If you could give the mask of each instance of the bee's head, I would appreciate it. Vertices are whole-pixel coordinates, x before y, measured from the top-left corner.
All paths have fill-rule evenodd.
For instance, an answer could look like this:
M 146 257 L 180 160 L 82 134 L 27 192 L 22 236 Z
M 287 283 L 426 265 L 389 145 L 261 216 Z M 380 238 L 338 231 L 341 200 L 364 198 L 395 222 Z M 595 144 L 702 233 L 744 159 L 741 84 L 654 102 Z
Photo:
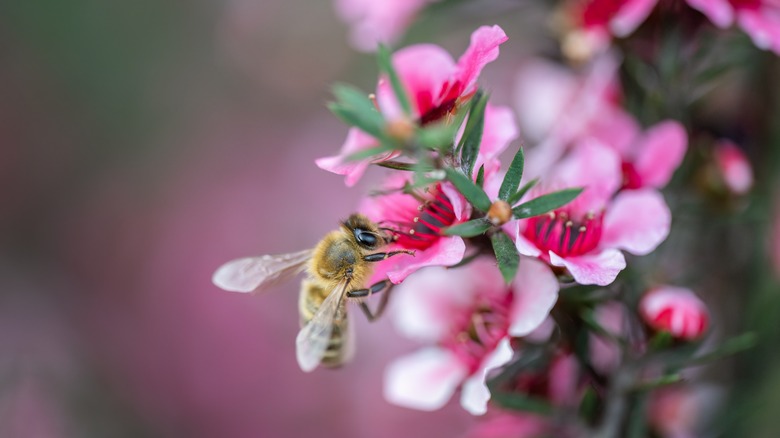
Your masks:
M 385 243 L 378 230 L 376 225 L 363 215 L 357 214 L 352 214 L 343 224 L 344 228 L 351 233 L 358 245 L 367 250 L 373 250 L 378 248 Z

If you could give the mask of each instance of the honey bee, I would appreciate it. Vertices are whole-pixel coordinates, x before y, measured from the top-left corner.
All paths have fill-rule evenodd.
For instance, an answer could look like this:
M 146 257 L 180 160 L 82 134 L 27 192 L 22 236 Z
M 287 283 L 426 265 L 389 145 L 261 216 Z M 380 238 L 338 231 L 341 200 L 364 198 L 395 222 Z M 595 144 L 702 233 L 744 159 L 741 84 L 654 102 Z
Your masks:
M 231 261 L 218 268 L 213 276 L 213 283 L 224 290 L 245 293 L 258 291 L 306 270 L 306 278 L 302 282 L 299 297 L 299 314 L 302 328 L 296 338 L 296 353 L 298 364 L 303 371 L 310 372 L 320 364 L 327 367 L 337 367 L 350 360 L 354 351 L 354 340 L 347 317 L 346 301 L 350 299 L 357 302 L 370 322 L 379 317 L 386 305 L 392 283 L 388 280 L 377 282 L 369 287 L 365 286 L 373 271 L 371 264 L 401 254 L 415 255 L 413 251 L 375 252 L 396 239 L 391 229 L 380 227 L 361 214 L 352 214 L 338 229 L 330 232 L 312 249 L 286 254 L 242 258 Z M 374 313 L 362 299 L 385 290 Z

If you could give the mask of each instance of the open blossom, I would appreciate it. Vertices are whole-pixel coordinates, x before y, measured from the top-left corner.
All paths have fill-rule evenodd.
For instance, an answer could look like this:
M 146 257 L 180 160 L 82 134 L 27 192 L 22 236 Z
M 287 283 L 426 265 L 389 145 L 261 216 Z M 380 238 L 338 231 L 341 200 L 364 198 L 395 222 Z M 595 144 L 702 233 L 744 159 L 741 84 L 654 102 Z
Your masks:
M 432 268 L 422 271 L 409 278 L 394 291 L 394 322 L 400 332 L 410 338 L 433 344 L 395 361 L 388 367 L 385 377 L 385 396 L 391 403 L 422 410 L 435 410 L 445 405 L 457 389 L 461 388 L 460 404 L 472 414 L 485 414 L 490 394 L 485 382 L 488 372 L 509 362 L 514 354 L 509 341 L 510 336 L 523 336 L 529 334 L 543 322 L 557 299 L 558 282 L 545 264 L 529 259 L 522 260 L 515 280 L 510 286 L 506 285 L 494 261 L 488 258 L 480 258 L 461 268 L 454 269 Z
M 395 43 L 411 23 L 419 11 L 429 4 L 438 0 L 335 0 L 335 7 L 339 17 L 350 25 L 350 41 L 355 48 L 362 51 L 374 51 L 379 43 L 390 44 Z
M 722 138 L 715 146 L 714 153 L 715 162 L 720 175 L 725 185 L 731 193 L 742 195 L 747 193 L 751 188 L 753 184 L 753 175 L 752 168 L 750 164 L 742 150 L 732 142 Z
M 688 341 L 697 340 L 705 334 L 709 327 L 709 313 L 705 304 L 689 289 L 671 286 L 662 286 L 651 290 L 644 295 L 639 304 L 639 311 L 645 322 L 655 330 L 668 332 L 675 338 Z
M 462 237 L 441 235 L 442 229 L 468 220 L 471 213 L 471 207 L 460 193 L 450 183 L 444 182 L 408 194 L 402 189 L 409 181 L 406 175 L 397 173 L 390 176 L 385 183 L 381 195 L 367 198 L 360 207 L 359 211 L 378 224 L 395 232 L 396 240 L 388 246 L 387 251 L 402 249 L 415 251 L 415 257 L 396 257 L 385 260 L 376 264 L 373 278 L 378 281 L 388 277 L 395 284 L 399 283 L 416 270 L 428 266 L 451 266 L 463 260 L 466 246 Z
M 572 202 L 548 214 L 517 221 L 515 233 L 517 249 L 522 254 L 539 258 L 554 266 L 565 267 L 579 284 L 609 285 L 626 265 L 621 249 L 636 255 L 645 255 L 654 250 L 668 235 L 671 222 L 671 213 L 662 196 L 658 191 L 649 188 L 617 192 L 622 184 L 621 160 L 614 150 L 593 140 L 578 143 L 568 156 L 555 167 L 548 184 L 558 187 L 583 187 L 584 191 Z
M 430 44 L 413 45 L 393 53 L 392 63 L 410 99 L 413 122 L 421 126 L 445 119 L 473 96 L 477 89 L 477 79 L 483 67 L 498 57 L 500 44 L 507 40 L 506 33 L 498 26 L 482 26 L 471 35 L 471 44 L 457 62 L 441 47 Z M 346 185 L 351 186 L 357 182 L 370 164 L 396 157 L 398 153 L 394 152 L 357 161 L 350 161 L 346 158 L 357 152 L 379 146 L 377 139 L 353 127 L 350 131 L 346 141 L 338 155 L 315 160 L 320 168 L 345 176 Z M 408 123 L 387 78 L 383 77 L 378 82 L 376 96 L 378 109 L 388 123 Z
M 624 37 L 630 34 L 646 19 L 658 2 L 658 0 L 591 0 L 578 2 L 576 6 L 569 9 L 571 17 L 578 27 L 570 36 L 571 41 L 564 41 L 565 45 L 576 48 L 572 53 L 582 53 L 586 56 L 606 49 L 612 36 Z M 780 3 L 774 0 L 686 0 L 689 6 L 700 11 L 709 18 L 712 23 L 721 28 L 727 28 L 736 22 L 751 38 L 757 47 L 780 54 Z

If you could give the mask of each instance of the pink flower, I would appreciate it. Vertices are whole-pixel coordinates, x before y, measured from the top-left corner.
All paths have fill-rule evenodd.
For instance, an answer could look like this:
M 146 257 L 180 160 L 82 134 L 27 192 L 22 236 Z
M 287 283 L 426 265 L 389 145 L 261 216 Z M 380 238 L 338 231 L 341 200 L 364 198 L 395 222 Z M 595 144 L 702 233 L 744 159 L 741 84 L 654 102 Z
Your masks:
M 626 265 L 621 249 L 640 256 L 654 250 L 668 236 L 671 220 L 671 213 L 660 193 L 653 189 L 622 191 L 614 196 L 622 184 L 621 161 L 615 151 L 595 141 L 584 141 L 577 144 L 570 154 L 552 170 L 550 186 L 559 187 L 585 187 L 584 191 L 575 200 L 563 207 L 547 214 L 516 222 L 516 244 L 519 252 L 524 255 L 538 257 L 554 266 L 565 267 L 579 284 L 609 285 Z
M 554 276 L 544 264 L 527 258 L 521 261 L 516 279 L 510 286 L 506 285 L 493 259 L 480 258 L 459 269 L 430 268 L 409 278 L 394 291 L 393 319 L 399 331 L 410 338 L 434 344 L 393 362 L 385 373 L 385 396 L 391 403 L 422 410 L 435 410 L 445 405 L 457 388 L 461 387 L 460 405 L 474 415 L 485 414 L 490 394 L 484 382 L 489 371 L 507 363 L 514 356 L 509 341 L 509 336 L 523 336 L 530 333 L 544 321 L 557 299 L 558 283 Z
M 393 55 L 392 62 L 410 99 L 414 123 L 422 125 L 443 120 L 450 114 L 455 111 L 477 91 L 476 81 L 483 67 L 498 57 L 500 44 L 507 40 L 505 33 L 499 26 L 482 26 L 471 35 L 471 45 L 456 63 L 443 48 L 429 44 L 411 46 L 400 50 Z M 378 146 L 378 142 L 374 137 L 362 132 L 356 128 L 352 128 L 345 143 L 338 155 L 316 160 L 316 164 L 322 169 L 346 176 L 346 184 L 351 187 L 358 181 L 369 164 L 386 160 L 397 156 L 398 152 L 369 158 L 360 162 L 349 162 L 347 157 L 357 152 Z M 382 77 L 379 81 L 376 94 L 378 109 L 389 123 L 409 123 L 404 115 L 387 78 Z
M 741 149 L 732 142 L 723 138 L 715 145 L 714 154 L 715 162 L 725 185 L 730 192 L 739 195 L 744 195 L 750 190 L 753 184 L 753 176 L 752 167 Z
M 468 438 L 504 438 L 508 437 L 517 438 L 535 438 L 548 436 L 551 431 L 551 427 L 548 421 L 545 417 L 538 415 L 519 411 L 513 412 L 497 411 L 488 414 L 487 418 L 481 421 L 471 429 L 467 435 Z
M 451 266 L 461 261 L 465 252 L 465 242 L 460 236 L 445 236 L 440 233 L 442 229 L 455 224 L 467 221 L 471 213 L 471 207 L 460 193 L 449 183 L 445 182 L 422 189 L 415 190 L 414 194 L 405 194 L 403 188 L 409 181 L 406 175 L 398 173 L 391 175 L 385 183 L 382 195 L 366 198 L 360 206 L 359 211 L 378 224 L 395 232 L 396 240 L 386 250 L 404 249 L 417 251 L 414 257 L 396 257 L 377 263 L 374 271 L 373 280 L 378 281 L 388 277 L 395 284 L 402 282 L 409 275 L 424 266 Z
M 704 303 L 689 289 L 671 286 L 662 286 L 651 290 L 644 295 L 639 304 L 639 312 L 646 323 L 655 330 L 668 332 L 675 338 L 688 341 L 696 340 L 702 337 L 709 328 L 709 313 Z
M 709 386 L 684 386 L 680 385 L 663 388 L 655 391 L 651 394 L 648 411 L 648 422 L 652 429 L 665 438 L 690 438 L 701 436 L 701 427 L 707 419 L 715 412 L 723 398 L 723 394 L 720 388 Z
M 705 14 L 716 26 L 723 28 L 729 27 L 735 22 L 750 36 L 756 46 L 765 50 L 770 50 L 780 55 L 780 3 L 776 0 L 686 0 L 689 5 Z
M 395 43 L 411 23 L 419 11 L 436 0 L 336 0 L 334 5 L 340 18 L 350 25 L 350 42 L 357 49 L 365 52 L 376 50 L 378 43 L 391 44 Z
M 619 345 L 611 338 L 597 334 L 591 334 L 589 342 L 589 356 L 595 369 L 603 374 L 608 374 L 614 371 L 620 363 L 621 358 Z M 625 334 L 627 326 L 627 321 L 626 308 L 619 302 L 615 301 L 611 301 L 595 308 L 595 318 L 597 323 L 613 338 L 619 338 Z

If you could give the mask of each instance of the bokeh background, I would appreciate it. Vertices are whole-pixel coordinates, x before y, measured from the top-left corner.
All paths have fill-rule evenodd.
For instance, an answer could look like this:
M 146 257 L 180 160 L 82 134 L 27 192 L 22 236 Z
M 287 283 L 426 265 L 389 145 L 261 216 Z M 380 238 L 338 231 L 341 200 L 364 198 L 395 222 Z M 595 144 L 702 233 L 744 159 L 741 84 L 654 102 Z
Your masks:
M 431 414 L 388 405 L 381 396 L 382 372 L 386 362 L 416 347 L 395 335 L 386 320 L 370 325 L 358 317 L 358 354 L 355 361 L 338 372 L 301 373 L 295 361 L 293 340 L 297 332 L 297 284 L 283 284 L 261 297 L 221 293 L 209 282 L 212 271 L 223 262 L 239 256 L 292 251 L 310 247 L 352 211 L 382 173 L 373 171 L 354 189 L 345 188 L 341 178 L 317 169 L 313 159 L 337 152 L 347 130 L 325 107 L 332 82 L 350 82 L 370 91 L 376 78 L 375 60 L 348 47 L 346 30 L 328 1 L 282 0 L 167 1 L 43 0 L 0 3 L 0 368 L 0 437 L 335 437 L 460 436 L 474 421 L 455 403 Z M 522 54 L 553 49 L 557 43 L 545 37 L 544 11 L 525 2 L 495 1 L 460 5 L 454 10 L 431 13 L 423 26 L 412 27 L 406 41 L 436 41 L 457 56 L 467 47 L 469 33 L 480 24 L 501 24 L 508 32 L 513 55 L 489 66 L 481 78 L 498 104 L 511 104 L 511 82 Z M 768 295 L 765 302 L 774 307 L 778 299 Z

